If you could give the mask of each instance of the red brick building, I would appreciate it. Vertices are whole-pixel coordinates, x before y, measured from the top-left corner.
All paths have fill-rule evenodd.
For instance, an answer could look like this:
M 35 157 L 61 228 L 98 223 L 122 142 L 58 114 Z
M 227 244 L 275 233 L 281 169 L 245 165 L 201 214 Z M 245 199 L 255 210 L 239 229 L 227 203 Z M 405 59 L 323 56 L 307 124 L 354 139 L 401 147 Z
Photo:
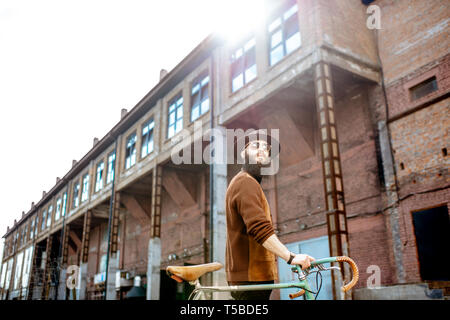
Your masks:
M 267 197 L 278 236 L 291 250 L 304 251 L 318 258 L 338 253 L 350 255 L 359 265 L 360 279 L 352 294 L 354 299 L 443 299 L 448 292 L 450 277 L 443 261 L 449 246 L 449 108 L 449 9 L 446 1 L 386 0 L 367 1 L 351 0 L 298 0 L 272 2 L 264 28 L 247 34 L 235 43 L 226 42 L 217 35 L 209 36 L 169 73 L 162 73 L 160 81 L 129 112 L 123 110 L 121 121 L 100 140 L 96 139 L 92 148 L 62 179 L 6 231 L 1 283 L 2 299 L 69 299 L 124 298 L 137 275 L 143 279 L 148 299 L 184 298 L 189 289 L 167 278 L 163 269 L 170 264 L 185 265 L 217 261 L 224 262 L 225 242 L 224 196 L 227 184 L 239 169 L 239 165 L 175 164 L 171 155 L 179 135 L 193 134 L 192 145 L 206 151 L 208 143 L 198 133 L 211 127 L 225 129 L 278 129 L 282 149 L 278 174 L 264 178 L 262 185 Z M 77 289 L 69 290 L 66 285 L 70 266 L 77 266 L 80 276 Z M 340 275 L 336 273 L 325 284 L 324 298 L 342 298 L 333 293 L 332 285 Z M 225 284 L 225 275 L 223 270 L 212 273 L 213 284 Z M 287 278 L 285 262 L 278 261 L 280 281 Z M 373 29 L 368 21 L 378 17 L 381 29 Z M 272 299 L 286 298 L 283 292 L 274 291 Z

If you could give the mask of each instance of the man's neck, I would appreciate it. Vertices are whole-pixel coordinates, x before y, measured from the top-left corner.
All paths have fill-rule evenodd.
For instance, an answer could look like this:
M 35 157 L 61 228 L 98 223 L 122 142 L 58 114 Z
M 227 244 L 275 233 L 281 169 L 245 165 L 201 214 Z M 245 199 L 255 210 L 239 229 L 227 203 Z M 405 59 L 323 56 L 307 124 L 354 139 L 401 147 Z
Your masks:
M 246 166 L 244 165 L 241 170 L 249 174 L 258 181 L 259 185 L 260 183 L 261 185 L 262 177 L 260 173 L 260 170 L 252 170 Z

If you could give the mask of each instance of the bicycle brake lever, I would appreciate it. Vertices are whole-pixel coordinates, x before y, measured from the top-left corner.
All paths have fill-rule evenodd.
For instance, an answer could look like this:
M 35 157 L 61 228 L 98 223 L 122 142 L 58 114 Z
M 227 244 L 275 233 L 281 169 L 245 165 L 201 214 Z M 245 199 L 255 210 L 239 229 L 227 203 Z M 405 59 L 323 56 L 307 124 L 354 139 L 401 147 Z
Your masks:
M 332 270 L 336 270 L 340 271 L 340 267 L 333 267 L 325 268 L 325 267 L 321 270 L 325 271 Z

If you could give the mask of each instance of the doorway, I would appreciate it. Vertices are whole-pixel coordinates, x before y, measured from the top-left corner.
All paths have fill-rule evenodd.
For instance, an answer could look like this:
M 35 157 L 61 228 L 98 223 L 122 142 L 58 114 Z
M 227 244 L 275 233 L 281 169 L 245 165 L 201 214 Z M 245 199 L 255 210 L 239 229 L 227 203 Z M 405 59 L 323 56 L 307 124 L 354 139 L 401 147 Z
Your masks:
M 412 215 L 417 247 L 420 269 L 420 273 L 422 280 L 444 281 L 450 281 L 450 268 L 448 268 L 449 258 L 448 254 L 450 247 L 450 225 L 448 209 L 446 205 L 439 207 L 413 212 Z

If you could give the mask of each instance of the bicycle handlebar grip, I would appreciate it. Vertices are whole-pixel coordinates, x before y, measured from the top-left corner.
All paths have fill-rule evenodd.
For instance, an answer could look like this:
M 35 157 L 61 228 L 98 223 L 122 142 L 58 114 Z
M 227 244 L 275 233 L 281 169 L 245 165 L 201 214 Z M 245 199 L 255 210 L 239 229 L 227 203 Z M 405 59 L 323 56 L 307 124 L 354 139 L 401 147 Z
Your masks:
M 305 290 L 303 289 L 299 291 L 299 292 L 291 294 L 289 294 L 289 298 L 292 299 L 302 296 L 305 292 Z
M 355 262 L 350 258 L 346 256 L 338 256 L 340 257 L 336 257 L 336 261 L 339 262 L 346 262 L 350 264 L 352 271 L 352 279 L 349 283 L 345 285 L 341 288 L 343 292 L 346 292 L 352 288 L 357 282 L 359 278 L 359 273 L 358 268 Z

